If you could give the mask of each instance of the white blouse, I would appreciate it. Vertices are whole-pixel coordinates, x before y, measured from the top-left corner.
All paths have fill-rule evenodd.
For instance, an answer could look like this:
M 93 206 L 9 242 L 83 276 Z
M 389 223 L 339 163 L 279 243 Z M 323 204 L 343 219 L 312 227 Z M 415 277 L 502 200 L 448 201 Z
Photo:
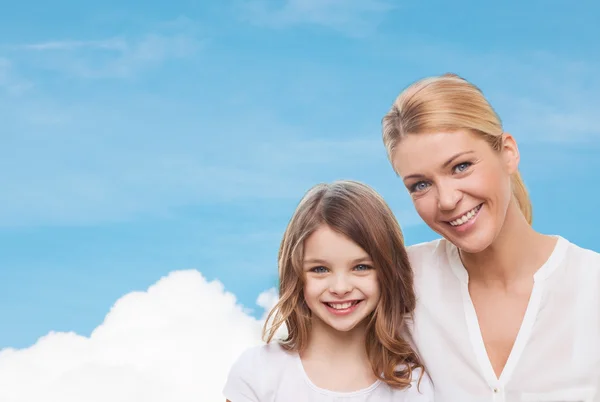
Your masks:
M 380 380 L 375 381 L 371 386 L 352 392 L 336 392 L 320 388 L 312 382 L 304 370 L 301 360 L 297 353 L 286 352 L 278 343 L 274 342 L 270 344 L 253 347 L 242 353 L 231 368 L 223 393 L 226 399 L 232 402 L 433 402 L 433 391 L 429 379 L 425 374 L 419 383 L 421 371 L 417 369 L 413 373 L 413 380 L 410 387 L 401 390 L 392 388 Z
M 557 244 L 549 259 L 534 275 L 534 286 L 524 318 L 509 358 L 499 378 L 495 374 L 485 349 L 476 314 L 468 289 L 468 274 L 461 261 L 456 247 L 446 240 L 442 239 L 409 247 L 409 256 L 415 272 L 415 285 L 417 296 L 417 305 L 412 336 L 434 386 L 436 402 L 535 401 L 600 402 L 600 254 L 576 246 L 559 236 Z

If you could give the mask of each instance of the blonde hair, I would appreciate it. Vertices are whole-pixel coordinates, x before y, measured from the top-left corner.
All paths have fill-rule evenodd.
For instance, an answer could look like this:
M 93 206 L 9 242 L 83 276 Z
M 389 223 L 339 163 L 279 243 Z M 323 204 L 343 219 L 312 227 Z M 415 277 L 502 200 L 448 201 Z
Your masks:
M 383 132 L 383 139 L 388 156 L 391 162 L 394 150 L 401 138 L 409 134 L 417 134 L 429 132 L 467 130 L 483 137 L 496 151 L 501 152 L 503 140 L 503 130 L 501 120 L 478 87 L 455 74 L 449 74 L 425 78 L 414 83 L 404 90 L 396 99 L 392 107 L 382 120 Z M 518 170 L 512 175 L 511 180 L 513 196 L 527 221 L 532 224 L 532 207 L 528 192 Z
M 410 345 L 401 335 L 405 330 L 406 319 L 412 317 L 416 302 L 413 290 L 413 275 L 404 244 L 401 230 L 391 210 L 381 196 L 367 185 L 353 181 L 337 181 L 330 184 L 319 184 L 310 189 L 300 202 L 287 227 L 280 246 L 278 262 L 279 268 L 279 302 L 269 313 L 264 328 L 263 335 L 267 343 L 271 342 L 280 326 L 287 325 L 288 337 L 278 342 L 287 350 L 299 352 L 306 347 L 309 337 L 311 321 L 311 312 L 305 302 L 303 294 L 304 278 L 303 270 L 304 242 L 320 225 L 325 225 L 349 238 L 367 252 L 374 264 L 381 292 L 379 303 L 368 319 L 366 342 L 366 349 L 374 375 L 393 387 L 405 388 L 411 383 L 412 369 L 424 367 Z

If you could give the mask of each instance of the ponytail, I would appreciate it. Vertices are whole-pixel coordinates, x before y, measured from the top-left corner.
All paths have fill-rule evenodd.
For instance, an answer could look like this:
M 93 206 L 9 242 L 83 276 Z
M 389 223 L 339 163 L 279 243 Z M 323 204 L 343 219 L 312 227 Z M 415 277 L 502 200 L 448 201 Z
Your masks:
M 518 171 L 512 174 L 511 180 L 513 195 L 517 202 L 521 211 L 529 224 L 532 225 L 532 205 L 529 196 L 528 192 L 523 181 L 519 172 Z

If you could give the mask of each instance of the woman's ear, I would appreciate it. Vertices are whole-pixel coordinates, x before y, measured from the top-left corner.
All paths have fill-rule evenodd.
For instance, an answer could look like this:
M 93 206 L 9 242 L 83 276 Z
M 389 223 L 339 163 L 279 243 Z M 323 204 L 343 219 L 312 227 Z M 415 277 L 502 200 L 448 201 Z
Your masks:
M 520 155 L 517 143 L 512 135 L 508 133 L 502 133 L 502 147 L 501 151 L 504 162 L 507 170 L 510 175 L 518 171 L 518 168 L 520 160 Z

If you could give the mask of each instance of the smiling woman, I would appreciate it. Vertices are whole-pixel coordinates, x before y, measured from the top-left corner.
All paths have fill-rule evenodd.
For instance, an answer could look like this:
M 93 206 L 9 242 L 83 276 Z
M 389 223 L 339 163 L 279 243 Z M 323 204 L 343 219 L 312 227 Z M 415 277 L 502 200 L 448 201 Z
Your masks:
M 408 254 L 415 273 L 416 310 L 412 336 L 435 385 L 435 401 L 600 401 L 600 254 L 578 247 L 562 237 L 541 234 L 533 229 L 530 200 L 518 170 L 520 157 L 516 140 L 502 129 L 500 120 L 480 90 L 454 73 L 417 81 L 402 92 L 383 119 L 383 140 L 394 170 L 401 177 L 419 215 L 442 239 L 409 247 Z
M 510 174 L 516 171 L 518 152 L 515 141 L 507 134 L 504 140 L 502 155 L 474 133 L 465 129 L 452 132 L 441 131 L 423 135 L 409 135 L 395 148 L 394 157 L 396 169 L 412 197 L 416 209 L 421 217 L 430 227 L 466 252 L 473 253 L 481 252 L 498 236 L 510 205 L 517 197 L 511 190 Z M 529 201 L 524 192 L 519 192 L 526 213 L 530 213 Z M 479 221 L 485 221 L 485 231 L 476 231 L 474 225 Z M 515 208 L 515 214 L 523 219 L 525 214 L 519 214 L 519 208 Z M 422 154 L 428 154 L 429 158 L 421 158 Z

